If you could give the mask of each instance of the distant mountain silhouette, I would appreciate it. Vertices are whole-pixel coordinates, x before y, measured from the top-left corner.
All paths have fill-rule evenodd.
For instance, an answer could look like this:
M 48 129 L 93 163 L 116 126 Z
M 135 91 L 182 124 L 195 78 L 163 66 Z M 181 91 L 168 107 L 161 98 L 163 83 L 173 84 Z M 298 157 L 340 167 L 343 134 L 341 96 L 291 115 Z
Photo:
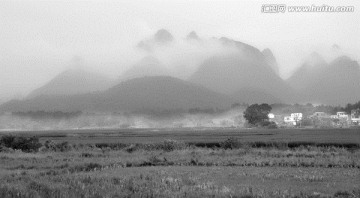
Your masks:
M 157 31 L 154 36 L 154 40 L 158 42 L 170 42 L 175 39 L 174 38 L 171 34 L 170 32 L 165 29 L 161 29 Z
M 54 78 L 43 86 L 31 92 L 28 96 L 28 98 L 33 98 L 42 95 L 67 95 L 82 94 L 91 92 L 104 90 L 108 88 L 112 85 L 113 81 L 101 75 L 91 72 L 86 71 L 81 69 L 71 69 L 61 73 Z
M 342 56 L 336 59 L 329 64 L 328 64 L 316 55 L 312 54 L 311 57 L 311 61 L 307 61 L 287 80 L 301 95 L 303 101 L 322 103 L 333 105 L 342 105 L 355 102 L 360 99 L 360 68 L 358 62 L 357 62 L 346 56 Z
M 302 65 L 295 71 L 291 77 L 286 80 L 287 83 L 291 86 L 298 91 L 302 92 L 310 86 L 312 86 L 319 77 L 319 76 L 322 72 L 327 66 L 328 65 L 326 61 L 324 60 L 322 56 L 315 52 L 313 52 L 307 57 Z
M 196 32 L 194 31 L 193 31 L 189 33 L 186 38 L 188 40 L 200 40 L 200 39 Z
M 123 73 L 120 78 L 120 81 L 123 81 L 135 78 L 143 77 L 148 76 L 169 76 L 171 72 L 156 58 L 151 56 L 147 56 L 134 65 L 128 70 Z
M 191 82 L 196 83 L 215 91 L 220 92 L 218 93 L 232 94 L 243 89 L 255 89 L 256 91 L 263 90 L 267 93 L 288 102 L 293 94 L 291 89 L 273 70 L 266 62 L 265 58 L 261 52 L 255 48 L 246 44 L 236 42 L 235 45 L 239 48 L 241 48 L 241 53 L 212 57 L 204 61 L 204 62 L 194 74 L 189 79 Z M 255 96 L 254 101 L 258 99 Z
M 240 90 L 231 95 L 232 98 L 234 98 L 234 100 L 240 103 L 254 104 L 255 103 L 266 103 L 273 104 L 277 103 L 281 103 L 285 102 L 276 97 L 270 94 L 263 90 L 254 88 L 244 88 Z
M 45 111 L 65 111 L 114 112 L 152 111 L 173 110 L 181 109 L 186 111 L 191 108 L 228 108 L 234 102 L 230 97 L 211 91 L 205 88 L 173 77 L 158 76 L 156 77 L 149 77 L 137 78 L 123 82 L 105 91 L 95 93 L 69 96 L 41 96 L 23 101 L 15 100 L 8 102 L 0 106 L 0 112 L 36 111 L 42 110 Z
M 262 65 L 270 68 L 270 67 L 267 63 L 265 57 L 262 52 L 258 49 L 257 48 L 245 43 L 227 38 L 225 37 L 221 37 L 219 40 L 224 46 L 233 47 L 237 48 L 239 51 L 240 52 L 239 55 L 244 61 L 248 61 L 253 63 L 260 64 Z
M 269 48 L 267 48 L 263 50 L 262 53 L 264 55 L 266 62 L 273 70 L 278 76 L 280 75 L 279 68 L 278 64 L 275 57 L 274 56 L 272 52 Z
M 172 42 L 174 39 L 170 32 L 164 29 L 160 29 L 150 38 L 149 39 L 145 39 L 141 41 L 137 44 L 137 47 L 146 51 L 152 51 L 153 47 L 157 45 L 164 45 Z

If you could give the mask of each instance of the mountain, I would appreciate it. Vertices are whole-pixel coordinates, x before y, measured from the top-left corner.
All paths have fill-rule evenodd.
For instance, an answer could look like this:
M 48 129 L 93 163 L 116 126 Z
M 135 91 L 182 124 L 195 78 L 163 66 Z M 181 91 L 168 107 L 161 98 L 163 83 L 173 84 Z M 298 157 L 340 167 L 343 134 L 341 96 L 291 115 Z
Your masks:
M 0 105 L 5 102 L 6 102 L 6 99 L 0 98 Z
M 235 101 L 242 103 L 252 104 L 255 103 L 266 103 L 273 104 L 278 103 L 283 103 L 283 101 L 276 97 L 270 94 L 263 90 L 254 88 L 244 88 L 240 90 L 231 95 L 232 99 L 233 97 Z
M 148 76 L 168 76 L 172 73 L 156 58 L 151 56 L 147 56 L 139 61 L 139 62 L 135 64 L 128 70 L 124 72 L 120 78 L 120 81 L 123 81 L 135 78 L 143 77 Z
M 233 47 L 239 50 L 239 52 L 238 56 L 240 56 L 244 61 L 248 61 L 254 63 L 263 65 L 269 68 L 271 67 L 267 64 L 265 57 L 262 52 L 258 49 L 257 48 L 245 43 L 227 38 L 225 37 L 221 37 L 219 40 L 220 43 L 225 46 L 229 47 Z
M 306 58 L 301 66 L 295 71 L 291 77 L 286 80 L 287 83 L 292 87 L 298 91 L 302 92 L 306 90 L 310 86 L 312 86 L 319 77 L 324 69 L 329 65 L 327 63 L 322 56 L 315 52 L 313 52 Z
M 174 39 L 174 38 L 170 32 L 165 29 L 160 29 L 151 37 L 147 39 L 141 40 L 137 45 L 138 48 L 147 51 L 152 51 L 155 46 L 158 46 L 165 45 L 172 42 Z
M 170 32 L 165 29 L 161 29 L 157 31 L 154 36 L 154 40 L 157 42 L 164 42 L 164 43 L 173 41 L 174 39 L 174 38 L 171 34 Z
M 263 50 L 262 53 L 264 55 L 266 62 L 273 70 L 278 76 L 280 75 L 279 68 L 278 64 L 277 63 L 276 59 L 273 54 L 271 50 L 268 48 L 267 48 Z
M 135 109 L 187 109 L 196 107 L 203 108 L 225 108 L 231 105 L 231 99 L 221 94 L 209 90 L 203 87 L 175 78 L 167 76 L 157 76 L 155 77 L 148 77 L 138 78 L 124 82 L 106 91 L 104 94 L 110 104 L 113 102 L 118 106 L 122 106 L 128 110 Z
M 193 31 L 189 33 L 186 38 L 188 40 L 198 40 L 196 41 L 200 40 L 200 39 L 196 32 L 194 31 Z
M 14 100 L 6 103 L 0 106 L 0 112 L 35 111 L 43 110 L 44 111 L 73 111 L 96 112 L 116 112 L 153 111 L 174 110 L 181 109 L 186 111 L 191 108 L 228 108 L 234 101 L 229 97 L 209 90 L 205 88 L 176 78 L 163 76 L 156 77 L 145 77 L 132 79 L 121 83 L 105 91 L 80 95 L 66 96 L 40 96 L 35 98 L 24 100 Z
M 58 75 L 50 81 L 43 86 L 31 92 L 28 96 L 28 98 L 33 98 L 42 95 L 68 95 L 81 94 L 98 91 L 104 90 L 110 87 L 113 82 L 109 79 L 101 75 L 83 70 L 79 69 L 72 69 L 63 72 Z
M 295 87 L 302 96 L 303 101 L 322 103 L 332 105 L 342 105 L 355 102 L 360 99 L 360 66 L 357 62 L 346 56 L 342 56 L 327 64 L 320 59 L 312 59 L 312 65 L 308 62 L 302 65 L 287 81 Z
M 267 65 L 264 57 L 260 51 L 253 47 L 249 47 L 245 44 L 237 44 L 243 48 L 242 54 L 232 54 L 212 57 L 204 61 L 197 71 L 191 76 L 189 80 L 194 83 L 198 84 L 220 93 L 233 94 L 243 89 L 254 89 L 254 91 L 263 90 L 267 93 L 279 98 L 284 101 L 289 102 L 292 96 L 292 89 L 273 71 L 269 65 Z M 245 59 L 243 53 L 247 54 Z M 258 100 L 255 96 L 254 101 Z

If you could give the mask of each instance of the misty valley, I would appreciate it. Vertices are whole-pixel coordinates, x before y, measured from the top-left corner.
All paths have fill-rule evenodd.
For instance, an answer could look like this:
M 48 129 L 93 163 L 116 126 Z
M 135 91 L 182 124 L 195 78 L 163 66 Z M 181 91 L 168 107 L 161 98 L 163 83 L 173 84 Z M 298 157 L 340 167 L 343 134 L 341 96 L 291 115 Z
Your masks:
M 290 4 L 263 4 L 257 1 L 149 1 L 0 1 L 0 198 L 158 198 L 234 197 L 241 198 L 360 198 L 360 82 L 358 13 L 355 1 L 341 7 L 353 9 L 333 9 L 331 13 L 319 9 L 308 12 L 300 9 L 287 13 Z M 334 5 L 323 5 L 327 8 L 338 8 Z M 326 0 L 327 3 L 335 4 L 334 0 Z M 280 14 L 275 8 L 284 8 Z

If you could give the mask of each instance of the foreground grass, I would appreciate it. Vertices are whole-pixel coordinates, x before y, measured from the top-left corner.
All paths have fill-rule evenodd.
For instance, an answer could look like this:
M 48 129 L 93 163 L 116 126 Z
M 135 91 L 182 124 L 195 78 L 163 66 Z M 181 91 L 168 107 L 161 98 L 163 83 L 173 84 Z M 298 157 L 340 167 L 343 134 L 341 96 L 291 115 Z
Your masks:
M 354 182 L 358 182 L 357 178 L 360 173 L 341 169 L 330 169 L 322 170 L 316 169 L 272 168 L 228 167 L 179 167 L 155 167 L 116 169 L 109 169 L 100 171 L 80 172 L 74 174 L 54 175 L 46 175 L 42 176 L 30 173 L 21 173 L 14 175 L 4 177 L 0 190 L 0 197 L 321 197 L 337 196 L 340 197 L 356 197 L 360 195 Z
M 245 144 L 238 145 L 233 141 L 224 142 L 221 148 L 202 148 L 186 145 L 180 142 L 172 141 L 166 141 L 160 144 L 140 145 L 125 145 L 111 148 L 104 145 L 100 148 L 93 145 L 80 145 L 68 147 L 68 145 L 42 147 L 38 153 L 26 153 L 16 150 L 10 150 L 0 153 L 0 197 L 360 197 L 360 150 L 351 150 L 343 148 L 331 147 L 302 146 L 294 148 L 279 147 L 252 148 Z

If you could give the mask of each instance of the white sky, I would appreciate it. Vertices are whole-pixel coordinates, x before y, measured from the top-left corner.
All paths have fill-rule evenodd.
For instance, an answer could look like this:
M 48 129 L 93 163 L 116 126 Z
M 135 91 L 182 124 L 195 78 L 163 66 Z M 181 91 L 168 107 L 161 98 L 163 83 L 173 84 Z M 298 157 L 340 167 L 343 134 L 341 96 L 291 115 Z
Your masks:
M 261 50 L 268 47 L 272 50 L 279 63 L 282 77 L 288 77 L 299 64 L 301 59 L 315 50 L 330 59 L 334 58 L 330 48 L 335 43 L 339 45 L 344 52 L 356 60 L 360 60 L 360 11 L 360 1 L 320 1 L 314 0 L 308 1 L 204 1 L 176 0 L 174 1 L 131 0 L 123 1 L 0 1 L 0 98 L 19 94 L 23 95 L 40 86 L 68 67 L 72 57 L 79 56 L 83 58 L 89 68 L 114 77 L 118 76 L 142 55 L 137 53 L 134 46 L 141 40 L 154 34 L 158 29 L 163 28 L 168 30 L 178 39 L 185 37 L 190 31 L 195 30 L 199 36 L 205 38 L 226 36 L 255 46 Z M 288 6 L 293 5 L 305 5 L 354 6 L 356 12 L 348 13 L 285 13 L 269 14 L 261 13 L 261 4 L 284 3 Z

